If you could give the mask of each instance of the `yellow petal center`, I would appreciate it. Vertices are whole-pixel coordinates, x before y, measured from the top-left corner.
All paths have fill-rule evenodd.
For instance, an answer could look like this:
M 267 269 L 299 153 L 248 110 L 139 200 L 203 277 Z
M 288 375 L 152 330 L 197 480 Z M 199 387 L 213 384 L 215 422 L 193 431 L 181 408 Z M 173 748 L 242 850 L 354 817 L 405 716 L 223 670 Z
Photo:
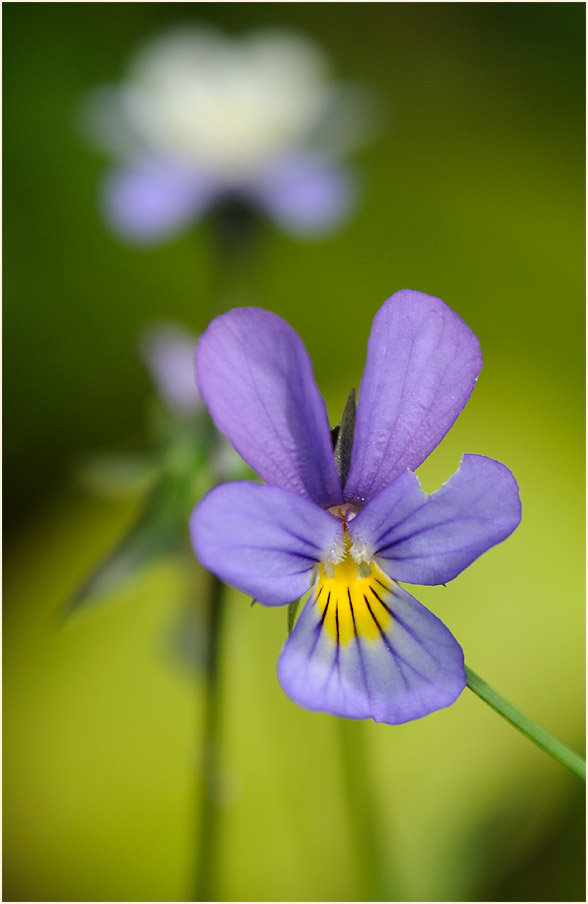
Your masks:
M 351 542 L 346 528 L 344 528 L 345 552 L 340 562 L 321 564 L 315 592 L 318 606 L 322 613 L 323 627 L 339 644 L 346 644 L 355 637 L 376 641 L 389 626 L 392 619 L 390 600 L 393 583 L 373 561 L 358 564 L 351 555 Z

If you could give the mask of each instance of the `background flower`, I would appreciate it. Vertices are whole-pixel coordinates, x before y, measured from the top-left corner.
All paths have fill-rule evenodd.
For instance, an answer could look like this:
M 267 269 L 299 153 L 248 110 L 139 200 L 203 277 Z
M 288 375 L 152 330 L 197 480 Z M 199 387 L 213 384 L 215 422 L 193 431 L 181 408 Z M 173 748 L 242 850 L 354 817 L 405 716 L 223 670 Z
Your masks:
M 159 395 L 172 410 L 182 417 L 186 417 L 197 414 L 202 409 L 202 404 L 195 380 L 193 359 L 197 341 L 196 336 L 174 324 L 167 324 L 151 327 L 142 334 L 140 345 L 143 358 L 150 372 Z
M 133 56 L 125 80 L 118 86 L 97 90 L 87 104 L 88 128 L 97 143 L 120 158 L 123 164 L 106 178 L 103 199 L 105 214 L 115 229 L 125 237 L 139 241 L 155 241 L 198 219 L 208 207 L 225 199 L 238 199 L 262 210 L 286 230 L 301 233 L 321 233 L 337 225 L 347 215 L 354 196 L 353 177 L 338 159 L 361 139 L 368 118 L 367 101 L 351 86 L 332 82 L 326 60 L 318 46 L 302 35 L 284 30 L 263 29 L 240 38 L 225 37 L 212 28 L 184 26 L 154 39 Z
M 222 435 L 212 428 L 196 384 L 194 372 L 194 355 L 197 338 L 175 323 L 150 327 L 142 332 L 139 345 L 144 362 L 151 375 L 158 398 L 150 408 L 150 436 L 147 446 L 131 453 L 105 454 L 88 457 L 78 472 L 82 485 L 102 495 L 132 495 L 143 492 L 142 508 L 135 522 L 117 541 L 107 555 L 99 558 L 72 597 L 68 608 L 70 612 L 100 597 L 104 602 L 123 585 L 138 578 L 144 570 L 163 557 L 175 554 L 180 565 L 192 572 L 188 559 L 187 522 L 193 505 L 215 482 L 243 477 L 245 470 L 244 462 Z
M 106 240 L 93 195 L 104 165 L 72 136 L 72 111 L 89 90 L 121 73 L 130 53 L 146 36 L 177 25 L 178 4 L 4 4 L 4 518 L 4 897 L 16 900 L 178 900 L 189 897 L 193 851 L 194 764 L 203 691 L 167 665 L 160 646 L 184 580 L 169 560 L 59 632 L 53 626 L 66 598 L 137 516 L 137 500 L 97 499 L 72 488 L 71 467 L 88 449 L 133 446 L 145 437 L 145 400 L 152 382 L 132 351 L 145 321 L 165 318 L 202 333 L 211 317 L 206 306 L 216 290 L 206 225 L 148 250 Z M 224 32 L 240 34 L 272 24 L 309 32 L 328 50 L 338 73 L 376 85 L 394 127 L 360 153 L 368 192 L 348 226 L 320 244 L 292 242 L 283 231 L 262 225 L 265 253 L 230 304 L 271 308 L 303 334 L 330 411 L 338 414 L 362 370 L 370 321 L 388 285 L 417 285 L 448 298 L 484 342 L 485 369 L 472 402 L 418 473 L 428 493 L 457 468 L 464 447 L 509 463 L 521 486 L 526 518 L 514 535 L 446 589 L 419 587 L 419 600 L 434 609 L 439 603 L 477 671 L 563 739 L 579 748 L 584 737 L 585 585 L 585 319 L 585 10 L 582 4 L 226 4 L 197 7 Z M 293 706 L 275 680 L 275 660 L 285 636 L 285 612 L 252 606 L 235 591 L 228 597 L 222 686 L 231 687 L 221 721 L 225 744 L 219 898 L 226 900 L 327 900 L 364 894 L 341 788 L 340 725 L 346 725 L 349 755 L 362 746 L 373 768 L 374 829 L 397 889 L 385 900 L 584 900 L 584 796 L 576 781 L 467 692 L 450 709 L 398 728 L 339 720 Z

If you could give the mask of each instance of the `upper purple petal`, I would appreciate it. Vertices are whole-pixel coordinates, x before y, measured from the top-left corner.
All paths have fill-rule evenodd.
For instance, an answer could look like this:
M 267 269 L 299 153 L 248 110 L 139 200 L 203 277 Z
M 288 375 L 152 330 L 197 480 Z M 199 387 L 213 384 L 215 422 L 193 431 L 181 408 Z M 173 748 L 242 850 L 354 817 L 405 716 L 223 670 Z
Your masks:
M 215 190 L 210 182 L 204 175 L 176 162 L 168 160 L 145 158 L 109 174 L 106 179 L 103 194 L 103 203 L 106 217 L 115 231 L 124 238 L 140 243 L 154 242 L 170 236 L 199 216 L 215 197 Z
M 201 394 L 217 427 L 222 431 L 244 459 L 267 483 L 307 496 L 324 508 L 342 502 L 342 494 L 334 460 L 326 407 L 315 383 L 310 358 L 299 336 L 284 320 L 273 313 L 256 308 L 242 308 L 233 310 L 213 320 L 199 342 L 196 355 L 196 373 Z
M 360 387 L 351 466 L 345 489 L 345 500 L 362 505 L 407 468 L 413 470 L 420 465 L 446 434 L 465 405 L 473 389 L 482 364 L 478 340 L 464 321 L 440 299 L 416 291 L 402 290 L 388 299 L 375 316 L 368 345 L 366 365 Z
M 481 554 L 510 535 L 520 522 L 521 508 L 517 483 L 508 468 L 499 462 L 484 456 L 465 454 L 459 469 L 438 491 L 427 497 L 420 488 L 418 478 L 411 472 L 405 472 L 373 498 L 349 525 L 352 538 L 362 542 L 392 579 L 425 585 L 445 583 L 455 577 Z
M 302 235 L 315 235 L 329 232 L 347 217 L 353 205 L 356 193 L 354 182 L 348 170 L 332 160 L 310 155 L 301 155 L 282 160 L 265 169 L 259 180 L 251 189 L 251 195 L 277 223 L 290 232 Z
M 233 585 L 265 605 L 280 605 L 290 603 L 305 594 L 310 588 L 314 566 L 325 557 L 341 532 L 341 521 L 305 498 L 278 488 L 247 482 L 222 484 L 211 490 L 196 507 L 190 519 L 190 531 L 194 550 L 201 564 L 225 582 Z

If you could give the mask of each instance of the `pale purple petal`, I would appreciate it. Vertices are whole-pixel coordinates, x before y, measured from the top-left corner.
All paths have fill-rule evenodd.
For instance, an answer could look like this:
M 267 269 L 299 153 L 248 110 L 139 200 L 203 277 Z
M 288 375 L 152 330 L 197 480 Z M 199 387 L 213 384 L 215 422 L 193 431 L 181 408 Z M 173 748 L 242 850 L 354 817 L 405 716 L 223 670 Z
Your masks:
M 196 357 L 197 379 L 201 394 L 218 429 L 223 432 L 244 459 L 267 483 L 307 496 L 324 508 L 341 502 L 342 496 L 333 456 L 330 431 L 325 405 L 314 380 L 311 361 L 299 336 L 281 317 L 257 308 L 240 308 L 214 319 L 199 341 Z
M 285 693 L 301 706 L 349 718 L 371 718 L 375 721 L 396 724 L 419 718 L 453 703 L 465 686 L 463 650 L 443 623 L 399 586 L 395 585 L 390 593 L 379 587 L 364 603 L 376 628 L 375 636 L 369 637 L 360 629 L 361 613 L 354 610 L 353 620 L 356 630 L 344 643 L 338 641 L 325 628 L 325 606 L 339 605 L 338 619 L 349 618 L 348 603 L 343 596 L 339 601 L 310 598 L 283 649 L 278 662 L 278 676 Z
M 306 235 L 318 235 L 329 232 L 348 216 L 355 202 L 356 187 L 350 172 L 340 164 L 324 158 L 306 155 L 283 160 L 266 169 L 258 182 L 251 190 L 251 196 L 282 228 L 295 234 Z
M 200 216 L 216 196 L 216 190 L 207 177 L 174 161 L 155 159 L 142 159 L 107 175 L 103 189 L 103 205 L 106 218 L 116 233 L 126 239 L 139 243 L 155 242 L 172 235 Z
M 416 291 L 402 290 L 388 299 L 375 316 L 368 345 L 366 366 L 360 387 L 351 468 L 345 488 L 345 500 L 362 505 L 407 468 L 413 470 L 420 465 L 446 434 L 465 405 L 474 387 L 482 362 L 478 340 L 466 324 L 440 299 Z
M 193 361 L 197 338 L 182 329 L 171 324 L 151 328 L 142 335 L 140 345 L 142 354 L 160 396 L 167 406 L 181 416 L 186 417 L 197 413 L 203 406 L 196 384 Z
M 517 483 L 508 468 L 499 462 L 483 456 L 465 454 L 459 469 L 438 491 L 427 497 L 420 488 L 418 478 L 410 472 L 405 472 L 372 499 L 350 524 L 350 532 L 354 541 L 364 544 L 386 572 L 395 580 L 426 585 L 444 583 L 454 578 L 485 551 L 508 537 L 520 522 L 521 508 Z
M 310 589 L 314 566 L 325 557 L 341 533 L 341 521 L 301 496 L 278 488 L 247 482 L 222 484 L 210 491 L 194 510 L 190 520 L 190 531 L 194 550 L 201 564 L 223 581 L 236 587 L 266 605 L 282 605 L 296 600 Z

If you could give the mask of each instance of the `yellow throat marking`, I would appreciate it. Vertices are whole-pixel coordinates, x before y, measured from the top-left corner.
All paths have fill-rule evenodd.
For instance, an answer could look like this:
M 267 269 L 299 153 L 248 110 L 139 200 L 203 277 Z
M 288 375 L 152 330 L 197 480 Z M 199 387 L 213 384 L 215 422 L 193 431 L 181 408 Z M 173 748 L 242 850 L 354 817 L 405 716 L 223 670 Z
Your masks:
M 321 564 L 315 592 L 315 596 L 325 630 L 341 645 L 345 645 L 356 636 L 372 641 L 378 640 L 390 624 L 392 617 L 389 599 L 394 584 L 374 562 L 362 563 L 361 568 L 351 555 L 349 536 L 345 530 L 345 555 L 340 563 Z

